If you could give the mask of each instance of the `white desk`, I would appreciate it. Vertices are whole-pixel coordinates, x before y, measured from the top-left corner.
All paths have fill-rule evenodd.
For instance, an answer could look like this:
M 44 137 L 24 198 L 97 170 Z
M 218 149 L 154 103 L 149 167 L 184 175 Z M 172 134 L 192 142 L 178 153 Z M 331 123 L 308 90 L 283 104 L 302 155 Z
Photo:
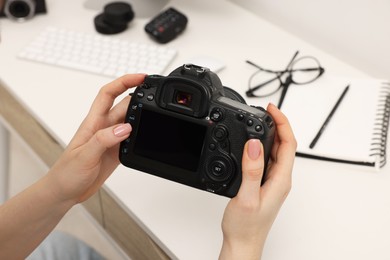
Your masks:
M 388 165 L 377 173 L 354 166 L 297 158 L 294 169 L 293 188 L 272 229 L 265 247 L 263 259 L 295 259 L 299 260 L 326 259 L 390 259 L 388 244 L 390 240 L 390 166 Z M 99 88 L 112 79 L 106 77 L 15 59 L 19 50 L 48 25 L 89 32 L 94 32 L 92 20 L 96 13 L 82 8 L 82 1 L 73 0 L 65 1 L 47 0 L 49 15 L 39 16 L 28 22 L 20 24 L 2 19 L 2 41 L 0 45 L 0 78 L 14 95 L 44 127 L 53 137 L 64 145 L 69 141 L 87 112 Z M 365 76 L 365 74 L 236 6 L 223 0 L 210 1 L 206 0 L 188 1 L 175 0 L 169 3 L 188 15 L 189 23 L 187 30 L 169 45 L 178 50 L 179 54 L 166 73 L 197 55 L 207 55 L 223 60 L 228 66 L 218 74 L 224 84 L 235 89 L 243 95 L 249 77 L 253 70 L 243 60 L 250 59 L 264 66 L 278 68 L 284 67 L 296 49 L 317 57 L 328 73 L 347 76 Z M 106 189 L 140 225 L 168 255 L 182 259 L 217 259 L 222 239 L 220 224 L 223 212 L 228 199 L 125 168 L 120 166 L 106 183 Z M 152 42 L 142 30 L 147 20 L 136 18 L 126 32 L 112 37 L 124 38 L 140 42 Z M 265 106 L 270 100 L 248 100 L 248 103 Z M 110 217 L 110 212 L 105 212 L 105 218 Z

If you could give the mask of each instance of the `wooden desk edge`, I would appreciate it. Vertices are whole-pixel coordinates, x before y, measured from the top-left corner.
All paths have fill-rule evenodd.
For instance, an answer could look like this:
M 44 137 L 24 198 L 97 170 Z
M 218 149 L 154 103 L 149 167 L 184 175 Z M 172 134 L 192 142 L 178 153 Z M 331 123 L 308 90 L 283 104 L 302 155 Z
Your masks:
M 131 259 L 170 259 L 167 253 L 158 245 L 153 240 L 131 216 L 120 205 L 109 193 L 103 186 L 98 193 L 82 204 L 86 209 L 118 244 Z M 65 148 L 47 132 L 43 126 L 38 122 L 7 88 L 1 81 L 0 84 L 0 114 L 9 125 L 31 148 L 48 167 L 51 167 L 63 152 Z

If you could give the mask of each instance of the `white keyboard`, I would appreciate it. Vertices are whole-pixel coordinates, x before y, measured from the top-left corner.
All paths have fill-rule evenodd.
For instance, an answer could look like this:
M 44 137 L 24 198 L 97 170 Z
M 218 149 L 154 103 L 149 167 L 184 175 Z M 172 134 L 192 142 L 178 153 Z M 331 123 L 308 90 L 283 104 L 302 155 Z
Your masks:
M 118 39 L 107 36 L 83 33 L 70 30 L 49 27 L 42 32 L 19 53 L 18 57 L 24 59 L 78 70 L 113 77 L 118 77 L 128 73 L 162 74 L 177 53 L 175 50 L 162 46 L 157 46 L 152 44 L 138 43 Z

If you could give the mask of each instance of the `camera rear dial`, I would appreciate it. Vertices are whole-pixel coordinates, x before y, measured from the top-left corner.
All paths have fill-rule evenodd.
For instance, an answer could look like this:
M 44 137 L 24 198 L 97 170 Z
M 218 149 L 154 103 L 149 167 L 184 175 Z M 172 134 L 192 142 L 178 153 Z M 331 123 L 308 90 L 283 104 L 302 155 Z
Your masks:
M 234 169 L 234 165 L 230 158 L 229 158 L 225 156 L 220 155 L 212 157 L 208 160 L 207 165 L 206 173 L 207 175 L 212 181 L 220 183 L 226 182 L 231 179 L 232 176 L 235 171 Z

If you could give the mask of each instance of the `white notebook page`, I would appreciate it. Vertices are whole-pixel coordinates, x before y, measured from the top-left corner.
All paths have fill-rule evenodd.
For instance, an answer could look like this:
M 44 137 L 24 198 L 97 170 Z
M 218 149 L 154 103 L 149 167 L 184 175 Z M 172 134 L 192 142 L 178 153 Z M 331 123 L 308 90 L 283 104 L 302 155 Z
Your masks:
M 298 152 L 320 156 L 346 160 L 369 162 L 374 162 L 378 159 L 372 156 L 371 146 L 375 125 L 375 120 L 378 109 L 378 102 L 380 94 L 381 81 L 376 79 L 352 79 L 331 77 L 325 75 L 313 83 L 305 85 L 291 85 L 288 91 L 281 109 L 289 119 L 298 142 Z M 313 149 L 309 148 L 310 144 L 339 98 L 343 91 L 347 85 L 351 86 Z

